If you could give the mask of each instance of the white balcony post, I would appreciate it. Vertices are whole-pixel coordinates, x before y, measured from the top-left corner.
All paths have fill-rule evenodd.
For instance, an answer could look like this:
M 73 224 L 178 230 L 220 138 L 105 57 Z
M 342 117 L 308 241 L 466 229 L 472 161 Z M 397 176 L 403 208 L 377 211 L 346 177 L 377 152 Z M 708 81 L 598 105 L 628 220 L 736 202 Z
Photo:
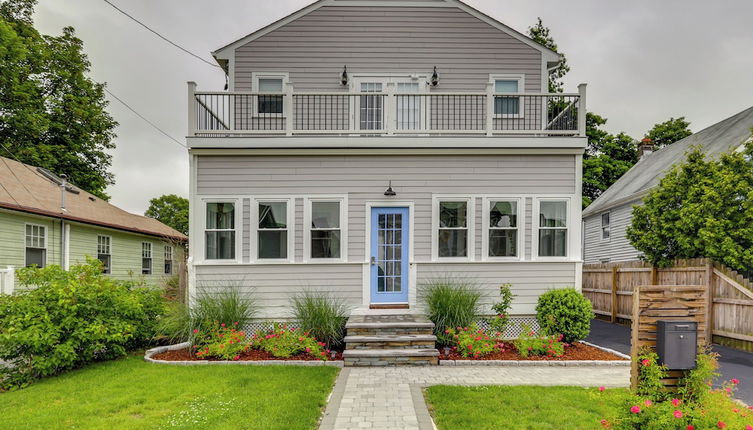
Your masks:
M 388 82 L 386 85 L 387 94 L 386 98 L 384 116 L 385 117 L 386 133 L 388 135 L 393 135 L 396 125 L 397 111 L 396 113 L 397 106 L 395 92 L 395 82 Z
M 293 85 L 291 82 L 287 82 L 285 87 L 284 104 L 284 116 L 286 136 L 287 134 L 289 136 L 293 134 L 294 126 L 294 120 L 293 115 L 294 109 L 293 105 L 294 101 L 293 94 Z
M 188 136 L 194 136 L 197 131 L 197 104 L 195 96 L 197 85 L 194 81 L 187 81 L 188 89 Z
M 488 82 L 486 85 L 486 109 L 485 128 L 487 137 L 493 135 L 494 110 L 494 82 Z
M 579 94 L 578 115 L 578 128 L 579 136 L 585 137 L 586 135 L 586 86 L 588 86 L 584 83 L 580 83 L 578 87 Z

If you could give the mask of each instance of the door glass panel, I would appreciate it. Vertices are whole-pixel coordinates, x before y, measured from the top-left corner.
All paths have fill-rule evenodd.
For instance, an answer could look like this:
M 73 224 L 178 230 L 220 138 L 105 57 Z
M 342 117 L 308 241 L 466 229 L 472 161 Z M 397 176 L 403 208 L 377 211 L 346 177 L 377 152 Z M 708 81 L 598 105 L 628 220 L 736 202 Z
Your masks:
M 387 293 L 398 293 L 402 291 L 402 263 L 401 259 L 402 225 L 402 214 L 378 214 L 377 251 L 377 291 Z
M 359 121 L 361 130 L 381 130 L 383 127 L 383 95 L 361 95 L 359 98 Z M 361 83 L 360 92 L 371 93 L 382 93 L 382 83 L 374 82 L 369 83 L 365 82 Z

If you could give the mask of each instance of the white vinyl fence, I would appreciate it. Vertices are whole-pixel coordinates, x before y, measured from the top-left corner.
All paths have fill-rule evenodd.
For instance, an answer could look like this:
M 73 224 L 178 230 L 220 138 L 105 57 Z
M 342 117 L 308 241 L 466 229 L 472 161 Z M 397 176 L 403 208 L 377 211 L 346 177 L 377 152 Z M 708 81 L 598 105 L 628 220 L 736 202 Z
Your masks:
M 14 292 L 15 284 L 15 270 L 13 266 L 9 266 L 5 269 L 0 269 L 0 294 L 11 294 Z

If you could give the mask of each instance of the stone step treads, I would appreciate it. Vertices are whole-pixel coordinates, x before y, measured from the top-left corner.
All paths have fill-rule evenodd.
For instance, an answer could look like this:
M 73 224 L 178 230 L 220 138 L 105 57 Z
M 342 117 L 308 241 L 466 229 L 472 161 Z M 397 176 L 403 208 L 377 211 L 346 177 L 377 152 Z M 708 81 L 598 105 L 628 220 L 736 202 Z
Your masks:
M 439 353 L 436 349 L 426 349 L 352 349 L 344 351 L 343 356 L 345 366 L 399 366 L 422 365 L 437 365 Z
M 346 323 L 347 334 L 345 341 L 346 348 L 343 355 L 345 366 L 396 366 L 419 365 L 437 365 L 439 353 L 435 348 L 436 338 L 433 333 L 434 324 L 423 316 L 415 314 L 394 314 L 390 315 L 368 314 L 366 315 L 352 315 Z
M 434 348 L 437 338 L 431 334 L 411 334 L 409 335 L 353 335 L 346 336 L 344 340 L 346 344 L 346 349 L 387 349 L 392 348 L 396 349 L 411 348 Z

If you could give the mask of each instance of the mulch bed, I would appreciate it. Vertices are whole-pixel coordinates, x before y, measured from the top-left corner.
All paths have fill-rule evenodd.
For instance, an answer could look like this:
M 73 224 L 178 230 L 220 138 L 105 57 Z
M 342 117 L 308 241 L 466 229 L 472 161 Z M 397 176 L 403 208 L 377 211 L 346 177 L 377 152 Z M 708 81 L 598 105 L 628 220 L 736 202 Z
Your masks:
M 558 357 L 536 356 L 532 355 L 526 358 L 521 357 L 514 345 L 506 342 L 505 347 L 502 351 L 497 351 L 478 358 L 464 357 L 455 351 L 451 351 L 449 357 L 444 354 L 444 350 L 440 348 L 439 360 L 513 360 L 536 361 L 559 361 L 582 360 L 606 360 L 613 361 L 626 359 L 598 348 L 581 343 L 576 343 L 566 346 L 564 355 Z
M 286 358 L 276 357 L 266 351 L 254 350 L 250 350 L 241 353 L 238 361 L 261 361 L 276 360 L 291 361 L 320 360 L 309 354 L 302 354 Z M 225 360 L 211 358 L 207 359 L 199 359 L 192 354 L 188 348 L 169 351 L 163 353 L 155 354 L 152 358 L 156 360 L 173 361 L 223 361 Z M 343 359 L 341 351 L 337 351 L 334 361 L 342 361 Z M 328 360 L 333 361 L 331 357 Z

